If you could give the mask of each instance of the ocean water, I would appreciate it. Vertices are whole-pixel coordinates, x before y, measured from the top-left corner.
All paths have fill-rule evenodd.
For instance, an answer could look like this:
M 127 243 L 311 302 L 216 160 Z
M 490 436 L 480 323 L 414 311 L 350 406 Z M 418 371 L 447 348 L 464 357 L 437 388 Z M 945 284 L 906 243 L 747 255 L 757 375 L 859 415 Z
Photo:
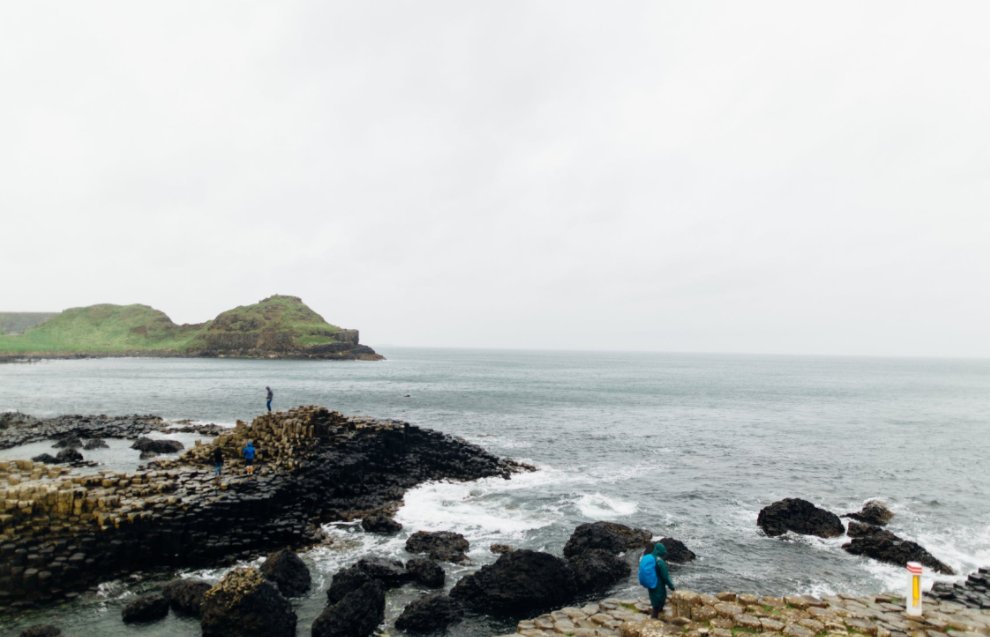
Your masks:
M 425 484 L 409 492 L 397 518 L 406 528 L 394 539 L 368 535 L 351 523 L 327 527 L 335 542 L 302 555 L 314 571 L 315 592 L 296 603 L 301 636 L 323 608 L 325 589 L 334 571 L 368 554 L 406 559 L 402 546 L 414 530 L 454 530 L 471 540 L 470 564 L 448 568 L 448 588 L 461 576 L 496 558 L 487 548 L 494 542 L 558 553 L 576 524 L 609 519 L 680 539 L 700 557 L 693 563 L 672 568 L 676 585 L 703 591 L 735 590 L 759 593 L 865 594 L 901 589 L 903 570 L 844 553 L 841 539 L 763 536 L 754 524 L 760 508 L 782 497 L 802 497 L 837 513 L 857 510 L 866 499 L 881 498 L 896 512 L 890 530 L 919 542 L 961 574 L 955 580 L 990 561 L 990 361 L 628 353 L 590 353 L 383 348 L 388 360 L 377 362 L 260 361 L 191 359 L 101 359 L 0 365 L 0 410 L 18 410 L 36 415 L 154 413 L 163 417 L 229 424 L 263 411 L 266 384 L 274 388 L 276 409 L 315 403 L 347 413 L 399 419 L 464 437 L 497 454 L 533 463 L 540 470 L 505 480 Z M 69 635 L 199 635 L 197 623 L 173 618 L 140 629 L 123 626 L 118 613 L 128 598 L 157 584 L 125 580 L 107 583 L 72 604 L 0 619 L 0 632 L 38 621 L 55 622 Z M 513 624 L 471 616 L 449 635 L 492 635 L 507 631 Z M 418 591 L 406 589 L 389 594 L 387 621 L 389 625 Z M 640 596 L 633 577 L 613 594 Z M 217 579 L 223 570 L 194 573 Z

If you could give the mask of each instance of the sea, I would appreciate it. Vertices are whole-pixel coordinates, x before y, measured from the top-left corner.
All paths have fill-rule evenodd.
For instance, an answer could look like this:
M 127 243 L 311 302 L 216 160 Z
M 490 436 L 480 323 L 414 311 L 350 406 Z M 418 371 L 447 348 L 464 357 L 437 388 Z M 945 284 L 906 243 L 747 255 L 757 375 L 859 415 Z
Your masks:
M 497 558 L 489 549 L 495 543 L 558 553 L 575 527 L 583 522 L 611 520 L 679 539 L 699 556 L 695 561 L 671 568 L 676 586 L 706 592 L 729 590 L 762 594 L 865 595 L 904 589 L 904 569 L 845 553 L 842 540 L 799 536 L 765 537 L 755 524 L 759 509 L 783 497 L 801 497 L 839 514 L 858 510 L 867 499 L 882 499 L 895 513 L 889 529 L 919 543 L 960 573 L 955 577 L 925 575 L 925 588 L 940 580 L 958 581 L 979 567 L 990 566 L 990 360 L 433 349 L 382 347 L 386 361 L 370 362 L 148 358 L 60 360 L 0 365 L 0 410 L 16 410 L 38 416 L 66 414 L 149 414 L 226 425 L 258 416 L 265 408 L 265 386 L 273 387 L 275 410 L 313 403 L 348 414 L 397 419 L 459 436 L 496 454 L 533 464 L 538 470 L 504 479 L 422 484 L 408 492 L 396 517 L 405 527 L 395 538 L 365 534 L 356 523 L 326 525 L 331 542 L 301 554 L 315 575 L 312 594 L 294 601 L 302 636 L 325 605 L 325 589 L 336 571 L 366 555 L 408 560 L 403 548 L 406 537 L 417 530 L 462 532 L 471 543 L 467 565 L 447 565 L 448 589 L 460 578 Z M 197 622 L 174 617 L 139 628 L 122 625 L 119 611 L 132 596 L 160 587 L 161 578 L 107 581 L 72 603 L 0 618 L 0 634 L 12 634 L 32 623 L 55 623 L 69 636 L 199 636 Z M 471 615 L 447 634 L 484 637 L 513 631 L 514 623 Z M 389 593 L 385 632 L 399 636 L 392 624 L 405 605 L 423 592 L 408 587 Z M 137 453 L 123 446 L 106 452 L 107 464 L 125 469 Z M 633 575 L 609 593 L 616 597 L 644 598 Z M 218 580 L 224 568 L 178 572 Z M 5 450 L 3 458 L 29 451 Z

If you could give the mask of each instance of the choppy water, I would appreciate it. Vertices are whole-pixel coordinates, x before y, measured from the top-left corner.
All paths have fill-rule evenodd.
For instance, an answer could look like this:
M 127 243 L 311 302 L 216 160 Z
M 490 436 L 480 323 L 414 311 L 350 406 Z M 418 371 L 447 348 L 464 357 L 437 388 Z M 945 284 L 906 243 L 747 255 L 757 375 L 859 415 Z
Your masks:
M 419 529 L 460 531 L 472 541 L 472 566 L 449 569 L 448 582 L 494 558 L 487 548 L 493 542 L 558 552 L 576 524 L 607 518 L 679 538 L 700 556 L 697 562 L 674 569 L 675 583 L 693 589 L 866 594 L 901 585 L 901 571 L 841 552 L 842 539 L 764 538 L 754 525 L 759 508 L 781 497 L 804 497 L 838 513 L 857 509 L 865 499 L 882 498 L 896 511 L 891 530 L 922 544 L 963 574 L 990 562 L 990 361 L 443 350 L 392 348 L 383 362 L 246 361 L 191 359 L 124 359 L 52 361 L 26 365 L 0 365 L 0 408 L 47 416 L 65 413 L 147 413 L 221 423 L 253 417 L 264 408 L 264 385 L 274 388 L 276 409 L 312 402 L 348 413 L 397 418 L 459 435 L 494 452 L 538 465 L 538 473 L 466 484 L 427 484 L 409 493 L 397 517 L 407 528 L 398 538 L 378 538 L 346 525 L 332 528 L 340 547 L 315 549 L 304 556 L 315 569 L 317 590 L 297 603 L 302 636 L 324 604 L 323 589 L 336 569 L 368 553 L 405 558 L 402 549 L 406 534 Z M 174 619 L 142 628 L 124 628 L 118 616 L 123 602 L 144 586 L 115 582 L 71 605 L 0 621 L 0 629 L 53 620 L 70 635 L 198 635 L 198 624 Z M 510 627 L 474 617 L 450 632 L 456 635 L 491 635 Z M 416 593 L 408 590 L 389 595 L 390 621 Z M 633 581 L 615 593 L 640 594 Z

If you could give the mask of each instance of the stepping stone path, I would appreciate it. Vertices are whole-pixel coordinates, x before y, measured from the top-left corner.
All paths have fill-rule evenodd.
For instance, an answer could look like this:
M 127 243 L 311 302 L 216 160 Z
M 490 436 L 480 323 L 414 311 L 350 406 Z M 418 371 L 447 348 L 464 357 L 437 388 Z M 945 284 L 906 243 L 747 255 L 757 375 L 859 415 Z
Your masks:
M 968 608 L 957 603 L 925 597 L 922 617 L 909 617 L 904 613 L 904 598 L 886 595 L 872 597 L 832 596 L 823 599 L 807 596 L 770 597 L 725 592 L 714 595 L 678 590 L 669 596 L 662 620 L 650 620 L 649 615 L 650 606 L 646 600 L 612 598 L 578 607 L 568 607 L 519 623 L 516 632 L 502 637 L 659 637 L 663 635 L 690 637 L 745 637 L 745 633 L 770 633 L 772 637 L 977 637 L 990 635 L 990 609 Z

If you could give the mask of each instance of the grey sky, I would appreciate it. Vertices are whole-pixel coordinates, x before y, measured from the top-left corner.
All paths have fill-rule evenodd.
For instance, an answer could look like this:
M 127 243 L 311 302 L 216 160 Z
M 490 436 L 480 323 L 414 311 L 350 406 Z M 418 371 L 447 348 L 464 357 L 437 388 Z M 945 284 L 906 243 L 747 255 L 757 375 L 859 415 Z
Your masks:
M 298 295 L 332 322 L 360 329 L 367 344 L 795 353 L 990 356 L 990 70 L 989 5 L 982 2 L 391 2 L 8 2 L 0 6 L 0 178 L 2 310 L 54 310 L 100 302 L 148 302 L 180 322 L 197 322 L 277 292 Z

